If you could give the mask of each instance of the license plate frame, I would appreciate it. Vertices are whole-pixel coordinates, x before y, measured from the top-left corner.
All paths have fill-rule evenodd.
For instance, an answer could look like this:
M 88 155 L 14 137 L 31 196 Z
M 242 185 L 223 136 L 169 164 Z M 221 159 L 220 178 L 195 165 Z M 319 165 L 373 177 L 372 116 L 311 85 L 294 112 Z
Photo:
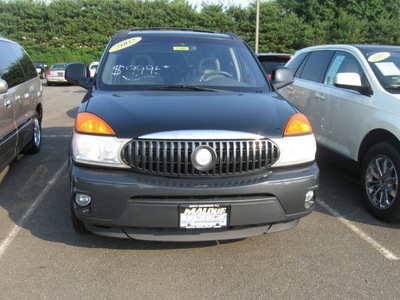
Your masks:
M 212 204 L 192 204 L 188 205 L 179 205 L 179 228 L 184 229 L 219 229 L 224 228 L 229 226 L 230 209 L 230 205 Z

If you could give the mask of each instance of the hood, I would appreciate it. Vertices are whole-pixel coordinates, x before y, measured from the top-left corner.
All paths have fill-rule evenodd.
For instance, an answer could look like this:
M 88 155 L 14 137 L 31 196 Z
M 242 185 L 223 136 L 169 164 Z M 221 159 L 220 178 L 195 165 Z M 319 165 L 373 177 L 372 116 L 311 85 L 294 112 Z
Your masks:
M 119 138 L 135 138 L 147 134 L 169 131 L 186 130 L 221 130 L 238 131 L 252 133 L 267 137 L 278 137 L 282 136 L 287 121 L 296 111 L 290 104 L 273 93 L 266 94 L 255 93 L 214 92 L 192 91 L 160 91 L 116 92 L 96 90 L 88 94 L 80 109 L 97 115 L 110 125 Z

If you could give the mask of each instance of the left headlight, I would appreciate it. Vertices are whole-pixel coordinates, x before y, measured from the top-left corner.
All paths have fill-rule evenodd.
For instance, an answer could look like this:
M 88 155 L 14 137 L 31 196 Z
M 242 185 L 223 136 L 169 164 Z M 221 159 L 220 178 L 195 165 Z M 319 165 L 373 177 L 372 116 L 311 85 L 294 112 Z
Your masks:
M 313 135 L 311 126 L 307 118 L 302 113 L 296 113 L 289 119 L 286 125 L 283 138 L 279 139 L 270 139 L 277 144 L 280 149 L 280 159 L 273 165 L 276 167 L 287 166 L 311 162 L 315 160 L 316 148 L 316 143 L 314 135 Z
M 71 146 L 71 153 L 73 160 L 79 163 L 98 165 L 120 167 L 129 168 L 120 158 L 120 153 L 122 148 L 130 139 L 120 139 L 110 136 L 103 136 L 82 134 L 74 132 L 72 137 Z

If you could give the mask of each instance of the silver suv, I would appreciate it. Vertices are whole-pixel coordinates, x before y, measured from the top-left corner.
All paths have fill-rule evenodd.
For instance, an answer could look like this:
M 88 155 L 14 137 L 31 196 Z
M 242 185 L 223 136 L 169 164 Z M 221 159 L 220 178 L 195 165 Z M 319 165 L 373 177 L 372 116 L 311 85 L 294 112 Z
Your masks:
M 1 55 L 0 66 L 0 93 L 1 97 L 0 106 L 0 172 L 20 153 L 36 153 L 40 151 L 41 141 L 42 99 L 42 86 L 33 62 L 23 48 L 17 43 L 0 36 L 0 51 Z
M 363 45 L 326 45 L 306 48 L 297 52 L 287 65 L 295 74 L 294 83 L 281 90 L 282 95 L 305 114 L 310 121 L 318 144 L 323 146 L 359 163 L 363 197 L 368 210 L 376 217 L 385 221 L 400 221 L 400 193 L 399 189 L 400 171 L 400 47 L 391 46 Z

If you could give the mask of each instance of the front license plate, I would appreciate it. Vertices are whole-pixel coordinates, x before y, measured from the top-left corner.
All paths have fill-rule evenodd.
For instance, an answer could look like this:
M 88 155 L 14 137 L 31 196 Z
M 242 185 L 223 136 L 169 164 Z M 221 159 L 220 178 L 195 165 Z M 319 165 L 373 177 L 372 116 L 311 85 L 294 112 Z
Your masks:
M 222 228 L 228 226 L 228 222 L 229 206 L 225 206 L 217 204 L 207 204 L 203 205 L 196 205 L 180 206 L 179 210 L 180 212 L 180 228 L 190 229 L 209 228 Z

